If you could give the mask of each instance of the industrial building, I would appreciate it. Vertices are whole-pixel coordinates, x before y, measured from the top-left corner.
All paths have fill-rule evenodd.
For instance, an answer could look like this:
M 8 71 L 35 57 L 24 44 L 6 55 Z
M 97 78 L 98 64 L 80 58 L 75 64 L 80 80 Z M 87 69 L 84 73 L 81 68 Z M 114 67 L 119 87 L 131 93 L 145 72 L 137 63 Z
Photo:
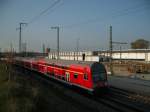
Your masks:
M 59 59 L 68 60 L 76 60 L 83 61 L 81 60 L 88 61 L 108 61 L 110 56 L 110 54 L 108 50 L 105 50 L 101 51 L 83 51 L 79 52 L 65 51 L 60 51 L 59 54 Z M 130 49 L 126 50 L 118 51 L 120 50 L 114 50 L 112 53 L 112 58 L 115 60 L 132 60 L 143 61 L 150 62 L 150 49 Z M 57 59 L 57 52 L 53 51 L 54 52 L 49 52 L 48 57 L 50 59 Z

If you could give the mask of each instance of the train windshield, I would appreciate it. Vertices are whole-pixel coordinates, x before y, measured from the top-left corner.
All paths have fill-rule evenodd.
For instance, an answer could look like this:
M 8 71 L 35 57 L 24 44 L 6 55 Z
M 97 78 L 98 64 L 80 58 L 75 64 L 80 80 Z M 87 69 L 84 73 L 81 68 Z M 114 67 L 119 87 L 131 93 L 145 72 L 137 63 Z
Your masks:
M 100 63 L 94 63 L 91 68 L 92 76 L 94 84 L 95 83 L 99 81 L 106 81 L 106 71 L 104 65 Z

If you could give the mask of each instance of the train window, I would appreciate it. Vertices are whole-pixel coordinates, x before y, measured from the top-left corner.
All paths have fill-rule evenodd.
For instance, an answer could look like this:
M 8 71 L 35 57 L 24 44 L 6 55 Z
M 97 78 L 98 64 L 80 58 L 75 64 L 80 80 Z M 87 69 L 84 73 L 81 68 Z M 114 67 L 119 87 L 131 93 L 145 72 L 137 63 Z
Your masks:
M 48 70 L 47 73 L 48 75 L 52 75 L 51 74 Z
M 106 79 L 106 71 L 104 65 L 97 63 L 96 63 L 93 65 L 92 66 L 91 70 L 92 68 L 92 77 L 94 82 L 101 81 L 105 81 Z
M 88 80 L 88 74 L 85 73 L 84 75 L 84 79 L 87 80 Z
M 65 80 L 65 78 L 66 77 L 62 76 L 62 80 Z
M 78 78 L 78 74 L 76 73 L 74 73 L 74 78 Z
M 58 75 L 58 78 L 61 79 L 61 77 L 62 76 Z

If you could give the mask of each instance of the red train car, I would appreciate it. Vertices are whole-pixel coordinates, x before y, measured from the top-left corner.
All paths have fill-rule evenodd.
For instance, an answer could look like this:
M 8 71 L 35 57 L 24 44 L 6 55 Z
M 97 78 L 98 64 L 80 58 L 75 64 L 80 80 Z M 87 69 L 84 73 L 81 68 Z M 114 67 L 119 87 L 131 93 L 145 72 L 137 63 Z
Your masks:
M 108 88 L 107 75 L 106 70 L 103 64 L 98 62 L 93 62 L 77 61 L 59 60 L 38 59 L 28 58 L 24 59 L 25 58 L 16 58 L 16 64 L 19 65 L 23 66 L 29 69 L 37 71 L 49 77 L 71 85 L 79 87 L 92 92 L 95 91 L 99 90 L 103 88 L 104 89 Z

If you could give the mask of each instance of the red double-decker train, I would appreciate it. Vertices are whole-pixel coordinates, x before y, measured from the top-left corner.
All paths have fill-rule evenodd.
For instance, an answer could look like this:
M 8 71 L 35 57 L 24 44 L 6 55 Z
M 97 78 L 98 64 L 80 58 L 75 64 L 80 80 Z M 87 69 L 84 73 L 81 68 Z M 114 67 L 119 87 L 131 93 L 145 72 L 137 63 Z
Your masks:
M 96 62 L 75 61 L 63 60 L 52 60 L 46 59 L 28 58 L 16 58 L 14 62 L 15 62 L 15 64 L 23 67 L 32 70 L 39 72 L 49 77 L 67 84 L 70 85 L 76 86 L 80 88 L 82 88 L 91 92 L 108 88 L 107 75 L 107 73 L 105 67 L 102 63 Z

